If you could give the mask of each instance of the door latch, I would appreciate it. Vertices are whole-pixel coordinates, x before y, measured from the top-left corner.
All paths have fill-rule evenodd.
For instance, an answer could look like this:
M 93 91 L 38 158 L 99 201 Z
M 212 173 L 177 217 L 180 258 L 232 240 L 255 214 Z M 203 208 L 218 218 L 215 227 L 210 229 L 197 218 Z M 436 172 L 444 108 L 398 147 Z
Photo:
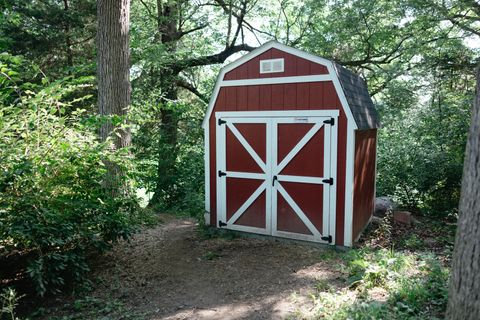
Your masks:
M 222 227 L 227 226 L 227 223 L 225 223 L 221 221 L 219 221 L 219 227 Z
M 227 173 L 220 170 L 218 172 L 218 176 L 220 177 L 228 175 L 227 174 Z
M 272 188 L 275 184 L 275 181 L 279 179 L 278 178 L 275 174 L 272 180 Z

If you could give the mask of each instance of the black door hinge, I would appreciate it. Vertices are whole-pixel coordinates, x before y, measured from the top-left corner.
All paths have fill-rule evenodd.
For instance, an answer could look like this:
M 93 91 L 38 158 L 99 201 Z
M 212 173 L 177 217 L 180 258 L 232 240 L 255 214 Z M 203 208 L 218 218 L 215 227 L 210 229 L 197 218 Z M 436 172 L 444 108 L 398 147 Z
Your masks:
M 220 177 L 225 176 L 228 174 L 226 172 L 222 172 L 220 169 L 218 172 L 218 176 Z
M 219 221 L 219 227 L 227 226 L 227 223 L 225 223 L 221 221 Z
M 335 120 L 336 119 L 332 118 L 328 120 L 326 120 L 322 123 L 326 124 L 329 124 L 333 126 L 335 124 Z
M 332 237 L 330 234 L 329 236 L 321 237 L 321 240 L 325 241 L 329 241 L 327 242 L 330 243 L 332 242 Z
M 322 182 L 330 185 L 333 185 L 334 181 L 334 179 L 332 178 L 328 178 L 330 179 L 323 179 Z
M 218 120 L 218 124 L 219 126 L 226 123 L 226 120 L 223 120 L 219 118 Z

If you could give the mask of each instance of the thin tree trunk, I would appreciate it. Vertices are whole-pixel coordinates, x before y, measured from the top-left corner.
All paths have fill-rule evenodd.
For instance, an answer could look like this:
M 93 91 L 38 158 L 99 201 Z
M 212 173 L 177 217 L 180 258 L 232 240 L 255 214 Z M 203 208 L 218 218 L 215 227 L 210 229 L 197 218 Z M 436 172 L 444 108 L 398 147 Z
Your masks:
M 125 118 L 122 124 L 126 124 L 126 118 L 130 101 L 131 88 L 129 78 L 129 32 L 130 0 L 97 0 L 97 17 L 98 21 L 97 44 L 98 107 L 100 116 L 108 116 L 117 115 Z M 100 137 L 102 141 L 112 140 L 110 146 L 113 151 L 131 145 L 131 131 L 120 126 L 115 127 L 111 121 L 107 121 L 100 127 Z M 124 174 L 117 164 L 105 161 L 108 172 L 105 181 L 105 188 L 114 195 L 122 191 Z
M 160 138 L 158 142 L 158 164 L 155 190 L 149 205 L 156 205 L 162 202 L 165 194 L 169 194 L 169 201 L 176 202 L 173 192 L 173 186 L 175 182 L 177 169 L 176 165 L 178 134 L 178 120 L 175 111 L 166 105 L 170 103 L 175 103 L 178 98 L 178 88 L 176 84 L 180 72 L 167 68 L 159 72 L 160 84 L 160 88 L 162 92 L 162 101 L 163 107 L 161 111 L 159 134 Z M 166 50 L 170 55 L 174 55 L 176 51 L 176 45 L 175 36 L 178 31 L 178 4 L 176 0 L 171 0 L 164 3 L 162 0 L 157 0 L 157 27 L 158 31 L 155 40 L 166 45 Z
M 71 39 L 70 30 L 70 24 L 68 16 L 67 16 L 67 20 L 65 24 L 65 35 L 66 39 L 65 39 L 67 62 L 68 67 L 73 67 L 73 56 Z M 68 13 L 69 9 L 69 5 L 68 0 L 64 0 L 64 10 L 67 15 Z M 72 73 L 69 69 L 68 74 Z
M 476 320 L 480 319 L 480 65 L 477 69 L 477 83 L 476 96 L 472 114 L 472 120 L 466 150 L 463 175 L 461 197 L 459 208 L 459 217 L 453 257 L 453 262 L 446 319 L 469 319 Z

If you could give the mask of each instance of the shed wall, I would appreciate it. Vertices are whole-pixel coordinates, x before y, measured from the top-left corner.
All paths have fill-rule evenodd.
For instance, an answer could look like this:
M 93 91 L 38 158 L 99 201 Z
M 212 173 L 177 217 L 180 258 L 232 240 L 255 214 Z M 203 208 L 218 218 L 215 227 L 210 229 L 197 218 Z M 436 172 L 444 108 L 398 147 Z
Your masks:
M 272 48 L 234 69 L 226 73 L 223 80 L 232 80 L 249 79 L 264 78 L 281 77 L 298 76 L 313 75 L 328 74 L 328 69 L 324 66 L 277 49 L 276 48 Z M 260 74 L 259 70 L 260 60 L 273 59 L 277 58 L 284 58 L 284 72 Z
M 215 112 L 224 111 L 250 111 L 273 110 L 323 110 L 334 109 L 340 111 L 338 123 L 337 190 L 335 243 L 343 246 L 344 232 L 346 160 L 347 120 L 334 86 L 330 80 L 323 82 L 299 83 L 228 87 L 221 87 L 209 121 L 209 137 L 210 185 L 210 210 L 211 224 L 216 226 L 216 175 L 217 171 L 216 164 L 216 133 Z
M 374 211 L 375 192 L 376 158 L 376 149 L 377 129 L 364 130 L 356 131 L 355 136 L 355 151 L 354 174 L 354 187 L 353 210 L 353 232 L 352 239 L 356 240 L 369 221 Z

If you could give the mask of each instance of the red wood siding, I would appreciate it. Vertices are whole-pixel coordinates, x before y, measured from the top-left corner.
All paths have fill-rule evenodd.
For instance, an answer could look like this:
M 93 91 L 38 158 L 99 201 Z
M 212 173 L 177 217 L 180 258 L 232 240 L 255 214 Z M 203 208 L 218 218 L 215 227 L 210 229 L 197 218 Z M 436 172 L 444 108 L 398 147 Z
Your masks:
M 210 199 L 211 225 L 216 225 L 216 161 L 215 148 L 216 144 L 215 137 L 216 132 L 215 112 L 224 111 L 245 111 L 268 110 L 316 110 L 335 109 L 340 111 L 338 122 L 337 187 L 336 238 L 335 243 L 343 246 L 344 232 L 344 218 L 346 163 L 347 118 L 343 110 L 332 81 L 322 82 L 265 85 L 253 86 L 225 87 L 220 89 L 209 123 L 210 167 Z
M 365 227 L 374 211 L 375 191 L 376 145 L 377 129 L 356 131 L 355 136 L 355 151 L 354 174 L 354 188 L 353 211 L 353 233 L 352 237 L 355 241 Z
M 273 48 L 252 59 L 236 68 L 230 71 L 224 76 L 224 80 L 256 79 L 257 78 L 286 77 L 293 76 L 315 75 L 322 74 L 328 74 L 327 67 L 279 50 L 277 49 Z M 274 59 L 277 58 L 284 58 L 284 72 L 260 74 L 260 60 L 270 59 Z

